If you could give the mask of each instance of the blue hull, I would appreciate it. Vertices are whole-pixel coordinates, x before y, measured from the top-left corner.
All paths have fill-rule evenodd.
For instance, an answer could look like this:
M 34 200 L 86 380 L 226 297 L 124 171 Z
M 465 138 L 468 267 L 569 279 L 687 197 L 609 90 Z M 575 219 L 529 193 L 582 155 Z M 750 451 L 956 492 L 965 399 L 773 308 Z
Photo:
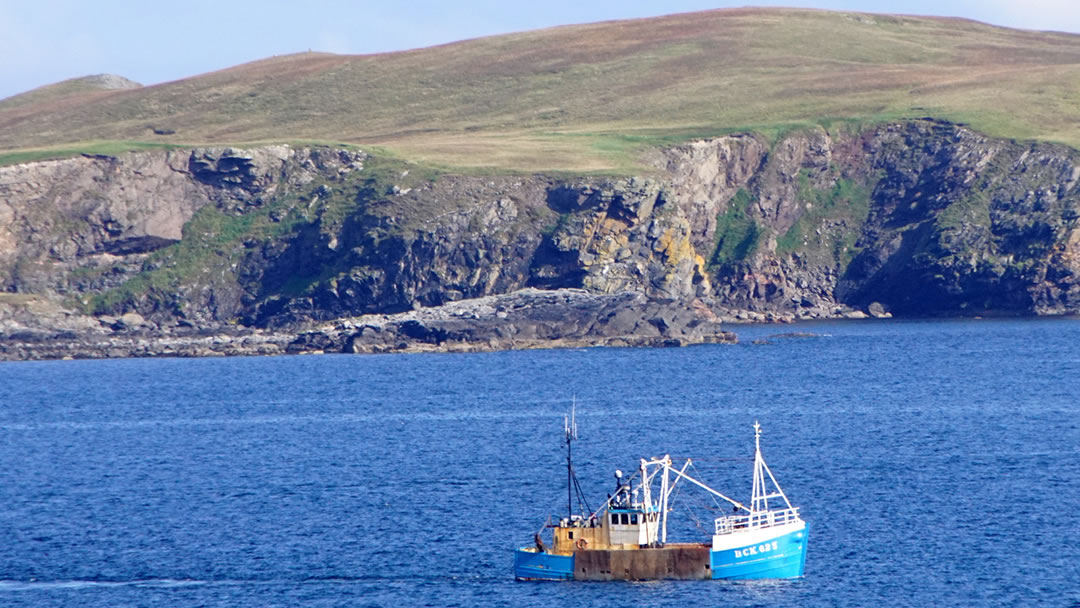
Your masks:
M 514 574 L 517 580 L 572 580 L 574 573 L 574 559 L 572 555 L 567 556 L 536 552 L 530 548 L 520 548 L 514 552 Z
M 740 580 L 797 578 L 803 576 L 807 549 L 808 531 L 807 527 L 754 544 L 716 551 L 709 551 L 709 565 L 713 579 Z M 514 577 L 519 580 L 575 580 L 575 560 L 573 555 L 558 555 L 537 552 L 530 547 L 516 549 L 514 556 Z M 648 551 L 647 548 L 634 551 Z
M 762 543 L 718 551 L 710 551 L 713 579 L 745 580 L 764 579 L 798 578 L 803 576 L 806 557 L 808 534 L 808 524 L 803 529 L 789 533 Z

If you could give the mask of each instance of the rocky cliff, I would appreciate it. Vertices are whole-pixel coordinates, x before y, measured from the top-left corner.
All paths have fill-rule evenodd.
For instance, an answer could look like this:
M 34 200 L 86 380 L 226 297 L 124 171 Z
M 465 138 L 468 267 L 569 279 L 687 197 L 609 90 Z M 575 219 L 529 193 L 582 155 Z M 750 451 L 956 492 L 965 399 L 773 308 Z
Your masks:
M 127 331 L 133 323 L 147 331 L 259 328 L 303 333 L 318 323 L 360 315 L 399 314 L 528 289 L 574 289 L 600 296 L 659 303 L 724 319 L 772 320 L 889 314 L 910 315 L 1063 314 L 1079 308 L 1078 152 L 1066 147 L 989 139 L 955 124 L 917 121 L 860 128 L 790 132 L 773 142 L 747 134 L 689 143 L 654 155 L 655 170 L 643 177 L 603 179 L 542 176 L 461 176 L 356 150 L 273 146 L 256 149 L 186 149 L 40 162 L 0 168 L 0 333 L 26 337 L 37 321 L 41 332 Z M 590 308 L 591 328 L 612 314 L 604 305 Z M 682 322 L 672 335 L 702 337 Z M 609 330 L 583 330 L 582 336 L 614 336 Z M 139 322 L 117 324 L 124 314 L 136 313 Z M 355 341 L 337 336 L 334 349 Z M 648 319 L 664 315 L 649 308 Z
M 813 316 L 837 304 L 863 309 L 876 302 L 898 315 L 1063 314 L 1077 312 L 1078 195 L 1076 188 L 1080 170 L 1075 149 L 1043 144 L 1028 144 L 988 139 L 959 126 L 925 121 L 884 126 L 847 136 L 831 137 L 822 131 L 793 135 L 779 142 L 744 187 L 744 210 L 736 193 L 720 216 L 721 228 L 713 261 L 721 267 L 716 296 L 736 306 L 782 310 Z

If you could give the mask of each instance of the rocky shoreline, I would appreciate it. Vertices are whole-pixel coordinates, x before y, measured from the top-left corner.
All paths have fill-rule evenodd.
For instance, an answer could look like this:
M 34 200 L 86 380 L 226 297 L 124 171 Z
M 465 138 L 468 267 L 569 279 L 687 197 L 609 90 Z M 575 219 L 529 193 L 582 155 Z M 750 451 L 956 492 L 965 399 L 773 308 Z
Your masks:
M 789 323 L 800 319 L 792 315 L 728 310 L 707 299 L 661 301 L 647 298 L 639 293 L 595 294 L 582 289 L 545 290 L 528 288 L 505 294 L 465 300 L 394 314 L 366 314 L 321 323 L 271 329 L 231 326 L 197 327 L 187 324 L 161 326 L 133 312 L 120 316 L 85 316 L 41 300 L 25 300 L 20 303 L 0 302 L 0 360 L 27 360 L 147 357 L 255 356 L 316 353 L 486 352 L 504 350 L 597 347 L 679 347 L 700 344 L 737 344 L 738 338 L 727 326 L 748 323 Z M 839 308 L 830 318 L 867 319 L 867 313 Z
M 705 305 L 650 301 L 638 294 L 595 295 L 579 289 L 548 290 L 526 289 L 508 294 L 474 299 L 394 314 L 369 314 L 320 323 L 273 329 L 222 326 L 202 328 L 180 325 L 161 327 L 131 312 L 120 317 L 85 317 L 60 310 L 44 315 L 40 310 L 25 312 L 20 321 L 12 314 L 0 323 L 0 360 L 70 359 L 85 358 L 246 356 L 311 353 L 466 352 L 520 349 L 602 346 L 679 346 L 707 343 L 736 343 L 736 335 L 721 328 L 720 320 Z

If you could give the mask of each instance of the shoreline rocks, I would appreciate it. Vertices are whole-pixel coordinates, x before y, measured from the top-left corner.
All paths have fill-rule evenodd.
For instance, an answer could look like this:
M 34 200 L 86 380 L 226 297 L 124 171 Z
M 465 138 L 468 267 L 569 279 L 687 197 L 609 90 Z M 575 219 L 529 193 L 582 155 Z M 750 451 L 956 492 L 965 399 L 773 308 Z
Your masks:
M 389 315 L 373 314 L 345 318 L 321 324 L 284 329 L 266 329 L 229 326 L 196 328 L 179 325 L 160 327 L 130 313 L 119 318 L 107 316 L 80 318 L 77 324 L 28 325 L 14 320 L 15 314 L 0 315 L 0 360 L 78 359 L 83 358 L 243 356 L 315 353 L 484 352 L 501 350 L 609 346 L 677 347 L 698 344 L 736 344 L 737 335 L 722 328 L 721 320 L 702 301 L 656 301 L 631 292 L 599 296 L 580 289 L 545 290 L 529 288 L 507 294 L 466 300 Z M 65 318 L 60 311 L 51 316 L 20 317 L 23 322 Z
M 888 313 L 837 308 L 811 318 L 786 314 L 729 309 L 706 297 L 688 300 L 657 300 L 633 291 L 599 295 L 580 288 L 548 289 L 526 288 L 506 294 L 454 301 L 437 307 L 422 307 L 397 314 L 367 314 L 318 323 L 303 323 L 285 328 L 263 328 L 224 324 L 199 327 L 185 320 L 169 325 L 154 323 L 137 314 L 88 316 L 72 311 L 53 301 L 34 296 L 0 297 L 0 361 L 150 357 L 201 357 L 339 353 L 360 354 L 437 352 L 453 353 L 560 348 L 613 347 L 679 347 L 703 344 L 738 344 L 739 338 L 730 328 L 756 324 L 791 324 L 800 322 L 891 318 Z M 769 337 L 809 335 L 797 331 Z

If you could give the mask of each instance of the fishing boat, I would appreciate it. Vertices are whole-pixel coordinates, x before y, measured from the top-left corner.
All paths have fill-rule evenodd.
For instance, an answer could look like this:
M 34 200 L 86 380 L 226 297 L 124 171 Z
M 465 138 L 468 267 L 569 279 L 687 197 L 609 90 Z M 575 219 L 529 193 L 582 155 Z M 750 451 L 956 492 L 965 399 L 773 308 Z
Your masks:
M 640 460 L 638 471 L 625 481 L 622 471 L 616 471 L 616 490 L 598 510 L 590 511 L 573 467 L 572 442 L 578 438 L 574 413 L 564 421 L 567 456 L 567 497 L 568 515 L 551 524 L 552 519 L 534 536 L 534 545 L 515 550 L 514 575 L 517 580 L 587 580 L 728 579 L 735 580 L 795 578 L 803 576 L 809 527 L 781 489 L 761 454 L 761 426 L 754 421 L 755 449 L 751 498 L 749 506 L 718 492 L 690 474 L 691 459 L 676 468 L 670 456 Z M 669 542 L 667 536 L 668 518 L 672 505 L 672 491 L 681 483 L 689 484 L 731 505 L 735 513 L 715 518 L 712 538 L 705 542 Z M 551 529 L 550 546 L 543 538 L 542 531 Z

